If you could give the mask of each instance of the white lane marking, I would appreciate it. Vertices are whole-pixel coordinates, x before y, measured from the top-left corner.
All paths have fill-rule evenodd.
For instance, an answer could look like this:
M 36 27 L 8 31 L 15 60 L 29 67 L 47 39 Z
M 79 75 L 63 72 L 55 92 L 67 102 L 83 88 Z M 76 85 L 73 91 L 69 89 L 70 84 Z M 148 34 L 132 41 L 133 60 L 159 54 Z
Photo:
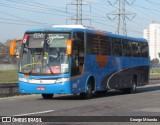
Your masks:
M 36 114 L 42 114 L 52 112 L 56 110 L 49 110 L 47 111 L 35 112 L 23 114 L 13 115 L 14 116 L 24 116 Z

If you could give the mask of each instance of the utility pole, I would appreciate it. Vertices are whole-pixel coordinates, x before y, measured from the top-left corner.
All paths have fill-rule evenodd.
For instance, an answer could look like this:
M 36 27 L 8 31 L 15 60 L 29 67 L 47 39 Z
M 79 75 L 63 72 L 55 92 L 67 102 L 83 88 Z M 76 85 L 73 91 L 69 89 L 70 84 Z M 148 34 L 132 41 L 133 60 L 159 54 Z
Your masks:
M 117 13 L 113 13 L 107 14 L 108 18 L 112 20 L 115 20 L 118 16 L 117 29 L 116 33 L 124 35 L 127 35 L 126 22 L 126 18 L 130 20 L 130 21 L 137 15 L 133 13 L 126 13 L 125 7 L 126 3 L 129 5 L 134 4 L 133 3 L 133 2 L 130 4 L 126 1 L 128 0 L 115 0 L 117 1 L 113 4 L 109 1 L 108 1 L 111 6 L 113 6 L 118 3 L 118 11 Z M 112 19 L 109 17 L 112 15 L 114 15 L 114 18 Z M 129 16 L 132 16 L 132 18 L 129 18 Z
M 125 13 L 125 0 L 118 0 L 119 2 L 119 7 L 118 18 L 117 31 L 115 31 L 119 34 L 122 33 L 123 35 L 127 35 L 126 25 L 125 16 L 126 16 Z
M 82 25 L 83 24 L 83 20 L 89 20 L 90 22 L 90 27 L 91 25 L 91 20 L 87 18 L 85 18 L 83 17 L 83 13 L 82 8 L 83 10 L 83 5 L 87 5 L 85 0 L 74 0 L 70 3 L 66 5 L 68 6 L 69 5 L 75 6 L 76 7 L 75 12 L 76 12 L 75 15 L 74 15 L 69 19 L 66 20 L 66 24 L 67 22 L 67 20 L 74 20 L 75 21 L 75 25 L 76 23 L 78 26 L 78 24 Z

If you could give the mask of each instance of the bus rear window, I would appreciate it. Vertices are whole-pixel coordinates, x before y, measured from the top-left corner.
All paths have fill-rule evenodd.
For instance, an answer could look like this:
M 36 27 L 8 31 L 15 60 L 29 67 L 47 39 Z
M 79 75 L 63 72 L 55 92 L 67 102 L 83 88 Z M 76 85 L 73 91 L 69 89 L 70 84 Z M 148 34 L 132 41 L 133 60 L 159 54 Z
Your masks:
M 140 47 L 138 42 L 132 42 L 132 47 L 133 57 L 140 57 Z
M 148 44 L 146 43 L 140 43 L 141 51 L 141 57 L 148 58 Z

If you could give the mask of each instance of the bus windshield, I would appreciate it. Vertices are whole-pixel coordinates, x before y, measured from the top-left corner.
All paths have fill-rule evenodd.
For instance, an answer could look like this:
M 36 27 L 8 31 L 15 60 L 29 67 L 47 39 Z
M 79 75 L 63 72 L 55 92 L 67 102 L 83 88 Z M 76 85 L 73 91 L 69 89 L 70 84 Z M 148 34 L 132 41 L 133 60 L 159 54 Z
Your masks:
M 20 72 L 24 73 L 44 75 L 52 75 L 68 73 L 69 71 L 69 58 L 66 53 L 66 44 L 67 40 L 69 37 L 69 33 L 33 33 L 29 34 L 25 34 L 24 37 L 22 47 L 22 56 L 20 66 Z

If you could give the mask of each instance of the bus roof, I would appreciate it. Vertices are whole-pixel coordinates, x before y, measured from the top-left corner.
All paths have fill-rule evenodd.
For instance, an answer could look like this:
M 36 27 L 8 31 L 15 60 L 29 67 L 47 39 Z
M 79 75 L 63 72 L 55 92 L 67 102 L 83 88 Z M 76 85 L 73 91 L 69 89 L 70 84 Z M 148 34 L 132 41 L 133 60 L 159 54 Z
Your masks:
M 27 30 L 27 32 L 37 32 L 50 31 L 62 31 L 66 32 L 76 30 L 74 31 L 78 30 L 81 31 L 82 30 L 83 31 L 87 29 L 87 28 L 82 25 L 54 25 L 53 27 L 47 28 L 33 29 Z
M 85 31 L 89 33 L 101 34 L 111 37 L 119 38 L 124 39 L 130 40 L 137 41 L 147 42 L 147 40 L 143 38 L 138 38 L 126 36 L 115 34 L 114 34 L 110 32 L 98 30 L 92 28 L 88 28 L 82 25 L 54 25 L 54 26 L 50 28 L 46 28 L 34 29 L 28 30 L 25 32 L 42 32 L 47 31 L 45 32 L 49 31 L 47 32 L 52 31 L 64 31 L 62 32 L 77 31 L 81 32 Z
M 82 25 L 54 25 L 53 28 L 74 28 L 78 29 L 77 28 L 81 29 L 85 29 L 87 28 Z

